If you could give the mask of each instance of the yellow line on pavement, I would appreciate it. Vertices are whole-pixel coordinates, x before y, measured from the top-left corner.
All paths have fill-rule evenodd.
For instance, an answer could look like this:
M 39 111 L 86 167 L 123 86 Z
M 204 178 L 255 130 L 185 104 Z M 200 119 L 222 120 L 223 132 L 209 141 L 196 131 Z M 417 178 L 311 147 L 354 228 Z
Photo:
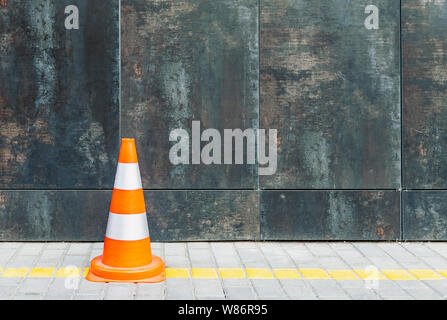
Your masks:
M 370 268 L 366 269 L 355 269 L 354 272 L 363 280 L 384 280 L 388 279 L 377 269 L 373 268 Z
M 221 278 L 226 279 L 241 279 L 245 278 L 245 276 L 244 269 L 240 268 L 219 268 L 218 271 Z
M 393 280 L 414 280 L 415 278 L 409 273 L 405 270 L 399 269 L 386 269 L 384 270 L 381 271 L 390 279 Z
M 447 269 L 432 270 L 430 269 L 379 269 L 375 268 L 361 269 L 338 269 L 302 268 L 298 269 L 292 268 L 225 268 L 166 268 L 166 278 L 216 279 L 220 278 L 225 279 L 286 279 L 333 280 L 392 280 L 396 281 L 407 280 L 441 280 L 447 278 Z M 90 268 L 64 267 L 59 268 L 51 267 L 39 267 L 31 268 L 23 267 L 21 268 L 0 268 L 0 278 L 42 278 L 57 277 L 62 278 L 87 276 Z
M 5 271 L 1 276 L 1 277 L 10 278 L 20 278 L 24 277 L 28 274 L 29 268 L 9 268 L 5 270 Z
M 417 278 L 421 280 L 439 280 L 444 278 L 439 274 L 432 270 L 426 269 L 413 269 L 408 271 L 415 276 Z
M 357 280 L 360 278 L 351 270 L 347 270 L 339 269 L 337 270 L 328 270 L 328 272 L 333 279 L 340 280 Z
M 49 268 L 33 268 L 29 274 L 28 277 L 33 278 L 47 278 L 52 277 L 56 269 L 57 268 L 51 267 Z
M 253 279 L 274 279 L 274 278 L 270 269 L 264 268 L 246 268 L 247 277 Z
M 192 268 L 191 270 L 192 278 L 209 279 L 218 279 L 218 276 L 216 270 L 213 268 Z
M 185 268 L 166 268 L 166 277 L 169 278 L 190 278 L 189 269 Z
M 314 279 L 318 280 L 327 279 L 331 279 L 330 277 L 325 270 L 321 269 L 313 268 L 312 269 L 308 268 L 302 268 L 304 269 L 299 269 L 301 273 L 306 279 L 310 279 L 314 280 Z
M 274 269 L 273 271 L 276 278 L 279 279 L 301 279 L 301 277 L 296 269 Z

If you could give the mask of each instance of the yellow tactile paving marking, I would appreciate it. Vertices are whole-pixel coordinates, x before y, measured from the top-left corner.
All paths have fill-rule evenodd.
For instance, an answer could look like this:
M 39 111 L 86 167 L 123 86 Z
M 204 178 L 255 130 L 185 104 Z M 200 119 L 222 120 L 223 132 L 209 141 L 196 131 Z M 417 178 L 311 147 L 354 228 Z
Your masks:
M 2 277 L 13 278 L 20 277 L 18 278 L 24 277 L 28 274 L 29 268 L 9 268 L 4 271 L 4 273 L 0 276 Z
M 271 273 L 270 269 L 262 268 L 246 268 L 247 277 L 253 279 L 274 279 L 272 272 Z
M 385 280 L 387 279 L 380 271 L 373 269 L 357 269 L 353 271 L 363 280 Z
M 393 280 L 397 281 L 402 280 L 442 280 L 447 278 L 447 269 L 432 270 L 430 269 L 411 269 L 407 270 L 403 269 L 337 269 L 303 268 L 298 269 L 290 268 L 275 268 L 273 269 L 265 268 L 171 268 L 166 268 L 166 278 L 173 278 L 219 279 L 219 277 L 223 279 L 293 279 L 348 280 Z M 21 268 L 0 268 L 0 283 L 2 278 L 25 278 L 60 277 L 64 278 L 73 277 L 84 277 L 88 274 L 89 268 L 63 267 L 59 268 L 51 267 L 40 267 L 30 268 L 25 267 Z
M 51 267 L 47 268 L 33 268 L 29 274 L 28 277 L 33 278 L 33 277 L 38 278 L 47 278 L 52 277 L 56 269 L 57 268 Z
M 66 277 L 64 278 L 73 277 L 79 277 L 81 274 L 81 268 L 65 267 L 58 269 L 57 274 L 56 272 L 56 277 Z
M 218 279 L 218 276 L 216 270 L 213 268 L 192 268 L 191 271 L 192 278 L 211 279 Z
M 351 270 L 340 269 L 338 270 L 328 270 L 328 272 L 333 279 L 340 280 L 356 280 L 360 278 Z
M 190 276 L 189 269 L 185 268 L 166 268 L 166 277 L 169 278 L 189 278 Z
M 443 276 L 447 278 L 447 269 L 438 269 L 437 272 L 441 274 Z
M 276 278 L 279 279 L 301 279 L 301 277 L 296 269 L 274 269 L 273 272 Z
M 228 279 L 241 279 L 245 278 L 245 274 L 243 269 L 241 268 L 219 268 L 218 271 L 221 278 Z
M 331 279 L 330 277 L 325 270 L 321 269 L 306 269 L 302 268 L 304 269 L 299 269 L 300 271 L 306 279 Z
M 436 280 L 443 279 L 443 277 L 435 271 L 427 269 L 413 269 L 408 271 L 415 276 L 417 278 L 421 280 Z
M 384 270 L 381 271 L 390 279 L 393 280 L 413 280 L 415 279 L 410 273 L 405 270 L 399 269 L 386 269 Z

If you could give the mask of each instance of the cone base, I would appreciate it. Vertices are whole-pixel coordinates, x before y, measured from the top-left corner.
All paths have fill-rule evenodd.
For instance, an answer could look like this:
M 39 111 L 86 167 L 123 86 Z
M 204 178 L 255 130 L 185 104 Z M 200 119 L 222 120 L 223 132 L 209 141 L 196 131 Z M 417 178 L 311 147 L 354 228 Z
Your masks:
M 155 283 L 165 281 L 165 265 L 162 259 L 157 256 L 153 255 L 151 264 L 142 267 L 134 268 L 125 268 L 113 267 L 103 264 L 102 255 L 93 259 L 88 273 L 86 279 L 93 282 L 106 282 L 135 283 Z

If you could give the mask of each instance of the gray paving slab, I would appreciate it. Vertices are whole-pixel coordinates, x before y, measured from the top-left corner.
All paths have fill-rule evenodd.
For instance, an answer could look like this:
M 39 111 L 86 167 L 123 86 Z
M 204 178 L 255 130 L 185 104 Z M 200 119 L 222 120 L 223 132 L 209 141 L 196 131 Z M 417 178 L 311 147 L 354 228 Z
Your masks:
M 136 284 L 123 284 L 109 283 L 106 287 L 105 293 L 104 300 L 133 300 L 136 293 Z
M 225 296 L 222 285 L 219 279 L 193 279 L 194 292 L 197 299 L 200 299 L 206 297 L 211 297 L 224 298 Z
M 255 300 L 256 298 L 256 294 L 254 293 L 252 288 L 248 287 L 228 287 L 224 288 L 224 290 L 225 295 L 226 299 L 231 300 Z

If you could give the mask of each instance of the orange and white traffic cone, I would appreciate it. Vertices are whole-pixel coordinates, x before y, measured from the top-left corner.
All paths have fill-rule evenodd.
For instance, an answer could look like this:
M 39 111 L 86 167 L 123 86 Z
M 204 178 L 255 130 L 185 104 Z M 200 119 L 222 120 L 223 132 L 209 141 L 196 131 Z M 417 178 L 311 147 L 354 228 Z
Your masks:
M 165 280 L 165 265 L 162 259 L 152 254 L 143 192 L 134 139 L 122 139 L 121 147 L 118 165 L 104 244 L 103 255 L 93 259 L 86 279 L 95 282 L 114 282 L 147 283 L 160 282 Z

